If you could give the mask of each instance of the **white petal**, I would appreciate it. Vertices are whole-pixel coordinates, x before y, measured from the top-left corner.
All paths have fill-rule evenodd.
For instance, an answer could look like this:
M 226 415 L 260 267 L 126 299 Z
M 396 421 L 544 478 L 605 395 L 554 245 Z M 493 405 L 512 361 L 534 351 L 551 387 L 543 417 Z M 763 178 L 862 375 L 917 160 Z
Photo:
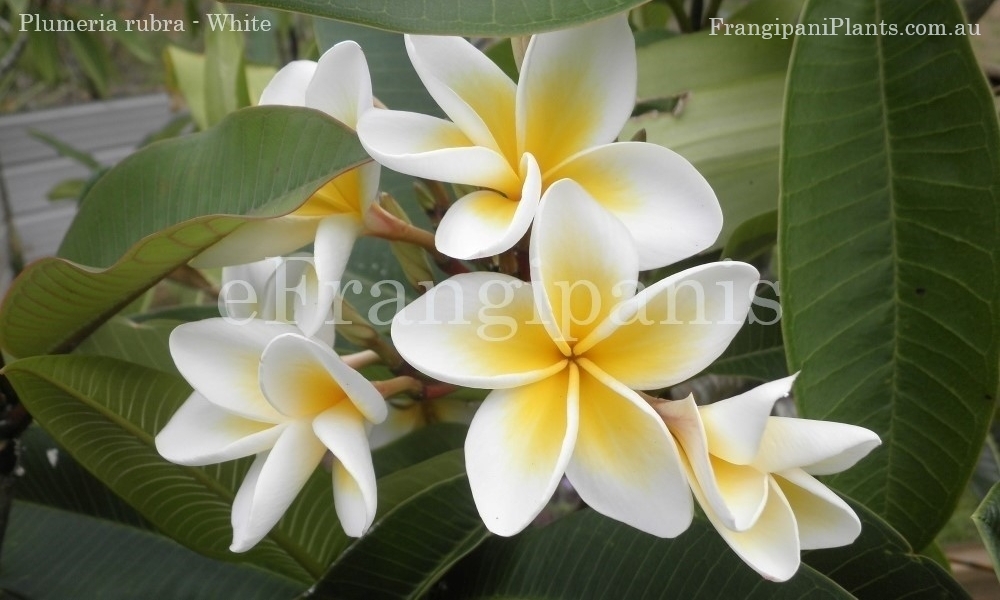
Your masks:
M 219 463 L 263 452 L 273 446 L 284 426 L 247 419 L 222 409 L 195 392 L 181 406 L 155 438 L 156 450 L 166 459 L 174 463 L 190 466 L 200 466 Z
M 322 219 L 316 232 L 314 251 L 314 264 L 317 277 L 318 288 L 315 296 L 307 297 L 304 303 L 296 306 L 295 320 L 301 330 L 308 336 L 313 336 L 322 328 L 330 316 L 334 300 L 341 286 L 342 277 L 356 240 L 361 231 L 360 222 L 352 215 L 332 215 Z
M 661 402 L 654 405 L 654 409 L 664 420 L 669 430 L 679 442 L 694 480 L 691 485 L 700 486 L 701 492 L 719 519 L 727 528 L 739 531 L 747 530 L 757 519 L 764 508 L 767 499 L 768 475 L 751 467 L 736 465 L 713 457 L 710 453 L 713 448 L 709 445 L 697 406 L 692 396 L 682 400 Z
M 315 341 L 298 334 L 290 333 L 276 338 L 266 347 L 260 360 L 260 386 L 269 403 L 283 414 L 293 418 L 313 417 L 341 402 L 350 401 L 369 421 L 378 422 L 384 420 L 387 411 L 384 400 L 372 384 L 359 373 L 345 364 L 333 350 Z
M 295 323 L 295 316 L 306 299 L 317 294 L 310 288 L 317 288 L 314 266 L 314 259 L 311 254 L 297 253 L 292 255 L 277 258 L 277 266 L 265 283 L 261 297 L 261 318 L 288 323 Z
M 544 174 L 570 156 L 590 146 L 611 142 L 618 134 L 630 115 L 635 104 L 637 75 L 636 56 L 633 37 L 628 24 L 626 13 L 579 27 L 537 35 L 532 38 L 525 55 L 517 91 L 517 123 L 520 151 L 533 152 Z
M 490 190 L 481 190 L 468 194 L 449 207 L 439 225 L 435 238 L 436 247 L 443 254 L 462 260 L 481 258 L 496 255 L 514 246 L 527 232 L 536 211 L 541 192 L 541 181 L 537 165 L 530 154 L 525 154 L 522 160 L 522 170 L 527 173 L 520 200 L 514 200 Z
M 638 273 L 637 256 L 630 235 L 621 222 L 601 206 L 572 180 L 561 180 L 549 187 L 541 201 L 532 231 L 530 250 L 532 279 L 535 283 L 535 298 L 542 314 L 551 313 L 552 319 L 544 319 L 554 339 L 572 344 L 584 338 L 611 313 L 612 307 L 634 294 Z
M 860 521 L 849 505 L 824 485 L 800 469 L 793 469 L 776 474 L 775 480 L 781 488 L 795 516 L 799 533 L 801 548 L 805 550 L 837 547 L 851 544 L 860 535 L 862 528 Z
M 511 164 L 516 164 L 518 154 L 514 117 L 515 110 L 516 84 L 491 60 L 464 39 L 459 37 L 416 36 L 406 35 L 406 48 L 414 68 L 430 94 L 449 117 L 476 145 L 489 148 L 506 157 Z
M 471 185 L 492 189 L 512 197 L 519 195 L 521 188 L 520 178 L 506 158 L 492 149 L 477 146 L 453 123 L 430 116 L 409 112 L 374 109 L 363 114 L 358 124 L 359 139 L 369 154 L 381 164 L 401 173 L 434 180 Z
M 249 221 L 201 253 L 190 261 L 191 265 L 200 268 L 212 268 L 242 264 L 291 253 L 313 242 L 319 219 L 289 216 Z
M 346 41 L 334 45 L 320 57 L 313 76 L 304 94 L 305 106 L 323 111 L 352 129 L 356 129 L 358 119 L 363 112 L 372 108 L 373 104 L 371 80 L 365 56 L 358 44 L 352 41 Z
M 757 270 L 748 264 L 729 261 L 702 265 L 683 271 L 657 283 L 617 306 L 607 320 L 596 327 L 589 337 L 580 342 L 576 348 L 613 377 L 633 389 L 656 389 L 676 384 L 700 372 L 722 353 L 742 326 L 750 307 L 751 298 L 759 277 Z
M 439 284 L 399 312 L 392 322 L 391 337 L 399 353 L 415 368 L 437 379 L 459 385 L 489 389 L 519 386 L 545 378 L 564 368 L 566 361 L 534 314 L 534 304 L 530 285 L 507 275 L 479 272 L 457 275 Z
M 172 331 L 169 341 L 170 352 L 179 371 L 192 387 L 209 401 L 224 409 L 250 419 L 276 423 L 286 420 L 269 405 L 259 387 L 258 372 L 261 355 L 269 342 L 279 335 L 297 331 L 293 326 L 254 320 L 237 325 L 222 318 L 216 318 L 181 324 Z
M 873 432 L 861 427 L 841 423 L 795 418 L 771 417 L 768 421 L 758 455 L 753 463 L 759 468 L 771 472 L 784 471 L 791 468 L 801 467 L 807 472 L 814 475 L 824 475 L 840 472 L 852 466 L 880 444 L 880 438 Z
M 317 62 L 305 60 L 298 60 L 290 63 L 278 71 L 264 89 L 258 104 L 265 105 L 305 106 L 306 90 L 317 69 Z
M 622 387 L 612 389 L 594 377 L 591 366 L 581 359 L 579 425 L 576 445 L 567 469 L 567 477 L 585 502 L 599 512 L 647 533 L 661 537 L 675 537 L 687 529 L 693 516 L 693 504 L 675 444 L 660 418 L 636 393 Z
M 363 416 L 350 403 L 343 403 L 321 413 L 313 422 L 313 428 L 316 434 L 336 459 L 333 470 L 333 491 L 337 513 L 344 530 L 349 536 L 358 537 L 364 534 L 373 522 L 377 504 L 375 475 Z
M 238 320 L 257 318 L 268 319 L 262 312 L 268 280 L 273 277 L 276 270 L 283 262 L 280 257 L 271 257 L 263 260 L 239 265 L 223 267 L 221 276 L 222 284 L 219 299 L 220 314 Z
M 538 382 L 515 388 L 494 391 L 485 399 L 470 425 L 465 445 L 466 467 L 475 503 L 488 529 L 497 535 L 510 536 L 522 531 L 543 509 L 555 490 L 569 461 L 577 434 L 578 412 L 578 373 L 574 364 L 558 374 Z
M 770 484 L 769 499 L 760 517 L 748 531 L 737 532 L 727 529 L 699 496 L 698 500 L 709 519 L 726 542 L 744 562 L 765 578 L 772 581 L 786 581 L 794 575 L 800 563 L 800 549 L 795 518 L 779 486 L 772 480 Z M 699 492 L 695 488 L 696 498 Z
M 711 246 L 716 240 L 722 228 L 723 218 L 721 208 L 713 190 L 703 176 L 683 157 L 661 146 L 649 143 L 627 142 L 598 146 L 576 155 L 547 175 L 547 180 L 570 178 L 577 182 L 593 197 L 622 221 L 634 239 L 639 253 L 639 270 L 658 268 L 691 256 Z
M 288 423 L 272 450 L 259 455 L 240 488 L 234 501 L 232 514 L 233 540 L 230 550 L 234 552 L 244 552 L 256 545 L 274 526 L 282 517 L 319 463 L 326 449 L 314 434 L 309 422 Z
M 753 462 L 759 451 L 762 438 L 773 406 L 777 400 L 788 395 L 796 375 L 794 375 L 758 386 L 742 394 L 704 406 L 700 410 L 700 414 L 712 453 L 726 461 L 736 464 L 747 465 Z

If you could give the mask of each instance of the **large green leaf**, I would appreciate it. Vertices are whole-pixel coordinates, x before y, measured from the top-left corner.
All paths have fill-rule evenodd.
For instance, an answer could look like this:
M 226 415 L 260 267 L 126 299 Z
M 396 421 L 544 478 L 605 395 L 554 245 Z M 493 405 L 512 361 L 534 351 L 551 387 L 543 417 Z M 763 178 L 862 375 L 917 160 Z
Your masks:
M 32 424 L 20 438 L 19 465 L 23 472 L 17 482 L 16 495 L 18 499 L 63 510 L 96 517 L 139 528 L 153 528 L 144 518 L 100 481 L 83 468 L 70 454 L 63 449 L 37 424 Z
M 684 598 L 781 599 L 849 599 L 853 597 L 821 574 L 803 565 L 792 579 L 782 584 L 766 581 L 739 560 L 705 519 L 699 517 L 684 534 L 673 540 L 653 537 L 586 509 L 538 530 L 530 530 L 512 538 L 495 538 L 488 540 L 450 573 L 445 582 L 452 597 L 467 599 L 490 599 L 575 600 L 617 598 L 640 598 L 647 600 Z
M 496 37 L 528 34 L 567 27 L 624 11 L 640 4 L 646 0 L 562 0 L 555 2 L 548 0 L 524 0 L 515 3 L 498 0 L 376 0 L 365 2 L 338 0 L 240 0 L 239 4 L 247 4 L 274 8 L 354 23 L 396 32 L 443 35 L 484 36 Z
M 249 219 L 271 217 L 290 212 L 330 178 L 368 159 L 353 132 L 318 111 L 280 107 L 261 107 L 238 111 L 209 131 L 150 145 L 125 160 L 99 180 L 85 197 L 78 215 L 64 239 L 57 258 L 44 259 L 31 264 L 14 283 L 0 308 L 0 329 L 4 351 L 19 357 L 70 350 L 95 328 L 160 279 Z
M 291 597 L 301 589 L 301 584 L 246 565 L 226 564 L 197 554 L 159 535 L 103 520 L 24 502 L 15 502 L 4 543 L 3 568 L 0 572 L 0 588 L 31 600 L 63 600 L 69 598 L 100 598 L 104 600 L 128 600 L 136 598 L 155 598 L 159 600 L 210 600 L 218 598 L 232 598 L 268 600 Z
M 805 563 L 828 576 L 845 589 L 861 600 L 882 600 L 888 598 L 935 598 L 955 600 L 969 597 L 956 580 L 931 558 L 917 554 L 901 535 L 875 514 L 858 503 L 849 501 L 862 522 L 862 533 L 851 546 L 805 552 L 802 559 Z
M 9 365 L 5 372 L 32 415 L 74 458 L 160 530 L 185 545 L 218 559 L 247 561 L 305 582 L 317 577 L 345 542 L 333 506 L 329 475 L 318 471 L 280 522 L 260 544 L 246 554 L 232 554 L 228 549 L 231 540 L 230 509 L 235 493 L 249 464 L 248 459 L 202 468 L 185 467 L 166 462 L 155 450 L 153 438 L 192 391 L 185 381 L 178 376 L 105 357 L 64 355 L 27 358 Z
M 884 516 L 917 549 L 926 546 L 949 518 L 975 465 L 995 404 L 1000 333 L 1000 273 L 997 196 L 1000 179 L 1000 144 L 993 101 L 965 36 L 950 35 L 837 35 L 799 37 L 790 70 L 783 141 L 779 244 L 785 346 L 791 370 L 802 370 L 795 389 L 802 416 L 859 424 L 879 433 L 884 444 L 861 464 L 830 479 L 831 484 Z M 951 31 L 964 20 L 953 0 L 915 2 L 827 0 L 807 5 L 804 23 L 821 25 L 836 17 L 853 23 L 940 24 Z
M 478 546 L 489 535 L 475 507 L 465 470 L 464 455 L 460 450 L 455 450 L 379 479 L 379 510 L 374 524 L 365 536 L 351 543 L 337 559 L 326 574 L 304 597 L 337 600 L 390 600 L 422 597 L 456 562 Z

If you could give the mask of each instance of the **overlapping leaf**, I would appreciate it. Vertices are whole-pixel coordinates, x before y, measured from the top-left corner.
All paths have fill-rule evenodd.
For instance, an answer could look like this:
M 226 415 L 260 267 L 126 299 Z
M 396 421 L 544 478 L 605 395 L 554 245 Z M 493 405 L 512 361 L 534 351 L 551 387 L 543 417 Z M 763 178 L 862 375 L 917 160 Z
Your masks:
M 290 212 L 330 178 L 368 159 L 354 133 L 317 111 L 279 107 L 261 107 L 238 111 L 207 132 L 154 144 L 130 156 L 96 183 L 87 196 L 59 251 L 59 258 L 44 259 L 30 265 L 13 285 L 0 308 L 0 329 L 4 351 L 19 357 L 70 350 L 98 326 L 150 286 L 249 219 L 271 217 Z
M 35 357 L 18 361 L 4 370 L 34 418 L 84 467 L 125 500 L 157 528 L 178 541 L 209 556 L 230 560 L 243 560 L 305 582 L 317 577 L 345 542 L 333 506 L 329 475 L 317 471 L 279 524 L 260 544 L 245 554 L 236 555 L 227 550 L 231 540 L 230 511 L 233 498 L 248 466 L 247 459 L 204 468 L 183 467 L 166 462 L 155 450 L 153 438 L 190 393 L 190 388 L 180 377 L 111 358 L 69 355 Z
M 623 525 L 588 509 L 564 518 L 539 530 L 530 530 L 514 538 L 492 538 L 457 566 L 446 582 L 454 597 L 466 599 L 488 599 L 579 600 L 613 598 L 641 598 L 645 600 L 684 598 L 730 598 L 771 600 L 784 599 L 849 599 L 854 597 L 808 566 L 802 566 L 791 580 L 780 584 L 764 580 L 736 557 L 705 519 L 696 519 L 690 528 L 677 539 L 660 539 Z
M 4 567 L 0 574 L 0 588 L 23 598 L 38 600 L 62 600 L 68 598 L 101 598 L 105 600 L 127 600 L 139 597 L 161 600 L 210 600 L 218 598 L 239 598 L 249 600 L 267 600 L 291 597 L 303 586 L 299 583 L 244 565 L 226 564 L 197 554 L 159 535 L 103 520 L 24 502 L 16 502 L 4 544 Z
M 328 571 L 304 598 L 348 600 L 355 598 L 361 600 L 420 598 L 460 559 L 490 536 L 475 508 L 466 474 L 463 453 L 457 449 L 379 479 L 379 511 L 374 525 L 366 535 L 347 546 Z
M 806 552 L 803 557 L 805 563 L 828 576 L 860 600 L 882 600 L 886 598 L 944 598 L 956 600 L 969 597 L 967 593 L 940 565 L 930 558 L 916 554 L 906 540 L 882 519 L 858 503 L 849 501 L 861 520 L 862 530 L 860 537 L 850 546 Z
M 486 0 L 457 2 L 453 0 L 375 0 L 364 2 L 337 0 L 240 0 L 241 4 L 258 5 L 360 24 L 386 30 L 408 33 L 496 37 L 528 34 L 567 27 L 627 10 L 642 3 L 645 0 L 562 0 L 555 2 L 548 0 L 524 0 L 515 3 L 502 0 Z
M 791 369 L 801 371 L 795 393 L 803 416 L 858 424 L 878 432 L 884 444 L 862 463 L 829 481 L 885 518 L 915 547 L 922 549 L 949 518 L 975 464 L 994 408 L 1000 335 L 1000 233 L 997 197 L 1000 181 L 1000 146 L 994 105 L 965 35 L 813 35 L 797 40 L 789 77 L 782 160 L 782 195 L 779 232 L 784 336 Z M 828 0 L 808 4 L 803 22 L 820 25 L 835 17 L 861 23 L 918 24 L 940 24 L 951 34 L 964 18 L 953 0 L 915 2 Z
M 100 518 L 137 528 L 153 528 L 144 518 L 100 481 L 83 468 L 73 457 L 60 447 L 42 428 L 35 423 L 21 437 L 19 463 L 23 473 L 17 482 L 16 495 L 17 499 L 62 510 Z

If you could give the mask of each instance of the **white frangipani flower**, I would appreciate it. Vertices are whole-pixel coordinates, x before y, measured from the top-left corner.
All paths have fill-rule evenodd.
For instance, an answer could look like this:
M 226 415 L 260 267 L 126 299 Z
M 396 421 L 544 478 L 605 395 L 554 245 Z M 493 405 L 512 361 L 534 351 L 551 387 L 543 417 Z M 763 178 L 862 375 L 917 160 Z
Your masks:
M 639 261 L 626 227 L 571 180 L 563 180 L 550 186 L 540 204 L 531 235 L 531 284 L 503 275 L 482 272 L 458 275 L 440 284 L 398 313 L 392 324 L 392 337 L 401 355 L 416 368 L 439 380 L 469 387 L 493 389 L 474 416 L 465 445 L 467 469 L 475 501 L 487 527 L 496 534 L 511 535 L 523 530 L 543 508 L 565 473 L 584 501 L 601 513 L 658 536 L 674 536 L 685 530 L 692 517 L 693 503 L 674 442 L 658 415 L 634 389 L 656 389 L 685 380 L 703 369 L 723 351 L 744 321 L 758 274 L 752 266 L 734 262 L 709 264 L 684 271 L 636 294 Z
M 386 403 L 374 386 L 329 347 L 303 336 L 294 326 L 254 320 L 238 326 L 219 318 L 179 325 L 170 336 L 170 350 L 179 371 L 195 390 L 156 437 L 157 451 L 169 461 L 185 465 L 200 466 L 257 455 L 233 502 L 233 552 L 247 551 L 257 543 L 275 526 L 329 449 L 333 456 L 333 495 L 338 516 L 347 535 L 361 536 L 373 522 L 376 506 L 375 478 L 366 430 L 386 417 Z
M 624 223 L 638 247 L 640 270 L 664 266 L 711 246 L 722 227 L 722 213 L 711 187 L 686 159 L 656 144 L 632 142 L 612 143 L 635 108 L 637 66 L 633 37 L 624 14 L 573 29 L 535 35 L 529 43 L 517 84 L 467 41 L 457 37 L 406 36 L 406 48 L 420 79 L 451 121 L 404 111 L 375 110 L 364 113 L 358 124 L 359 139 L 373 158 L 388 167 L 405 174 L 483 188 L 460 199 L 447 211 L 436 233 L 436 246 L 442 253 L 460 259 L 482 258 L 510 249 L 528 230 L 545 189 L 562 178 L 573 179 Z
M 336 283 L 343 272 L 356 239 L 364 232 L 364 217 L 377 199 L 380 174 L 380 165 L 369 162 L 338 176 L 319 189 L 300 208 L 282 217 L 246 223 L 195 258 L 191 263 L 199 268 L 236 265 L 291 253 L 309 244 L 314 244 L 315 268 L 320 283 L 317 303 L 329 308 L 336 294 Z M 289 63 L 276 74 L 263 92 L 259 104 L 301 106 L 321 110 L 354 130 L 362 113 L 374 107 L 370 76 L 364 54 L 356 42 L 346 41 L 331 47 L 317 62 L 301 60 Z M 309 313 L 314 319 L 299 324 L 306 333 L 311 336 L 321 327 L 325 309 Z
M 683 460 L 695 497 L 725 541 L 753 569 L 769 580 L 784 581 L 794 575 L 800 563 L 800 551 L 841 546 L 852 543 L 861 532 L 861 524 L 851 507 L 814 477 L 846 470 L 880 444 L 879 436 L 864 428 L 843 423 L 769 416 L 774 403 L 790 391 L 795 375 L 760 386 L 741 395 L 700 407 L 691 396 L 683 400 L 658 402 L 655 407 L 681 446 Z

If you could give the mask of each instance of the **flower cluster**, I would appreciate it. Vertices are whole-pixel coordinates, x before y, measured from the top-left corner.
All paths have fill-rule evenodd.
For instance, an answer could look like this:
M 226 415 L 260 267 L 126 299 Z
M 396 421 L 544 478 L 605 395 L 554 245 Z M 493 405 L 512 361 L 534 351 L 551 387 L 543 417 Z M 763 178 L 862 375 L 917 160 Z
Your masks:
M 637 70 L 633 37 L 624 14 L 571 30 L 535 35 L 528 45 L 516 84 L 473 45 L 460 38 L 406 36 L 406 47 L 415 70 L 448 119 L 376 107 L 363 54 L 353 42 L 336 45 L 316 63 L 299 61 L 278 72 L 261 101 L 318 108 L 355 130 L 374 162 L 336 177 L 289 216 L 246 225 L 198 258 L 198 264 L 235 265 L 287 253 L 314 242 L 315 272 L 296 274 L 307 292 L 290 299 L 297 324 L 276 324 L 271 304 L 222 308 L 244 321 L 217 319 L 179 326 L 171 338 L 171 353 L 195 392 L 156 439 L 161 454 L 184 465 L 258 456 L 233 504 L 234 550 L 247 550 L 276 523 L 327 451 L 333 455 L 333 488 L 337 512 L 347 534 L 361 536 L 373 521 L 377 495 L 367 432 L 386 417 L 390 386 L 372 384 L 354 369 L 373 359 L 371 353 L 338 358 L 327 327 L 335 290 L 357 235 L 379 232 L 378 166 L 474 190 L 455 200 L 441 218 L 433 241 L 437 251 L 460 262 L 516 254 L 528 261 L 503 272 L 470 271 L 447 278 L 396 314 L 390 332 L 395 351 L 429 383 L 491 390 L 472 418 L 465 446 L 466 467 L 476 505 L 488 529 L 502 536 L 519 533 L 541 513 L 564 476 L 589 507 L 655 536 L 674 537 L 686 530 L 693 519 L 695 499 L 738 556 L 768 579 L 785 580 L 798 569 L 800 550 L 850 544 L 861 524 L 848 505 L 813 477 L 846 469 L 880 443 L 871 431 L 848 425 L 769 416 L 774 402 L 791 391 L 791 377 L 714 404 L 661 400 L 646 394 L 687 380 L 705 369 L 724 351 L 745 321 L 760 276 L 753 266 L 737 262 L 710 263 L 687 269 L 642 289 L 638 273 L 688 258 L 712 245 L 721 230 L 722 213 L 711 187 L 689 162 L 655 143 L 614 141 L 634 108 Z M 281 262 L 228 269 L 226 278 L 246 276 L 268 297 L 267 275 Z

